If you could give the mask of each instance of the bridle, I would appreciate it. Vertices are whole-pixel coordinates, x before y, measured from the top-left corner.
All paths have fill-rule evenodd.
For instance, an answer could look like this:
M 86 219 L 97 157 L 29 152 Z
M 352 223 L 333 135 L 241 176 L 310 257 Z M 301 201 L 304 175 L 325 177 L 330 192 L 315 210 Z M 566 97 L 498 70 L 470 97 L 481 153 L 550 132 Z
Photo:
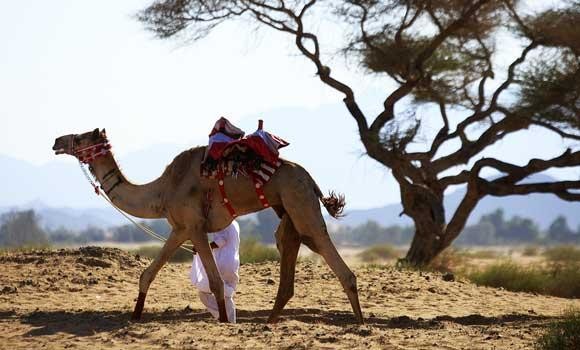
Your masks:
M 70 136 L 70 146 L 71 154 L 77 158 L 81 169 L 84 175 L 93 188 L 96 194 L 99 195 L 121 214 L 136 226 L 146 233 L 158 240 L 165 242 L 167 239 L 153 231 L 148 227 L 136 221 L 114 204 L 111 199 L 108 198 L 108 194 L 113 188 L 121 183 L 120 180 L 107 190 L 105 190 L 98 184 L 98 180 L 94 179 L 85 168 L 85 164 L 91 165 L 94 160 L 110 153 L 111 146 L 106 138 L 100 143 L 75 150 L 74 145 L 74 141 L 77 136 L 78 135 L 74 134 Z M 193 246 L 182 245 L 179 247 L 193 254 Z M 116 171 L 111 171 L 104 175 L 104 182 L 112 174 Z
M 102 156 L 106 155 L 110 152 L 111 146 L 106 138 L 102 142 L 89 146 L 75 150 L 74 145 L 74 141 L 77 135 L 72 135 L 70 144 L 71 152 L 81 163 L 85 164 L 89 164 L 96 159 Z

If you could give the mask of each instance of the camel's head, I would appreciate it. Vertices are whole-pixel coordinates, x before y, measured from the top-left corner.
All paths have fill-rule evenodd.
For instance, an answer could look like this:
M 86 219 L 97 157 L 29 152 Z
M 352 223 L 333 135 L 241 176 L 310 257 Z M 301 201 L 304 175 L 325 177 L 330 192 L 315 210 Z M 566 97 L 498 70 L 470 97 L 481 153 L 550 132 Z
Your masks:
M 67 154 L 77 156 L 79 151 L 95 145 L 107 143 L 107 141 L 105 129 L 100 130 L 97 128 L 92 131 L 81 134 L 72 134 L 66 135 L 56 138 L 53 149 L 57 155 L 62 154 Z

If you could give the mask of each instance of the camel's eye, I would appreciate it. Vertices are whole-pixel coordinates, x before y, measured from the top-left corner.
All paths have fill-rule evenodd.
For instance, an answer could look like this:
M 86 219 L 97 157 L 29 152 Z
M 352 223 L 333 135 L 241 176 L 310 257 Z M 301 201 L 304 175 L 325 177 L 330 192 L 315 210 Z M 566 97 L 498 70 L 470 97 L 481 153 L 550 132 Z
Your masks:
M 73 138 L 73 142 L 78 145 L 79 143 L 80 145 L 80 139 L 79 137 L 75 135 Z

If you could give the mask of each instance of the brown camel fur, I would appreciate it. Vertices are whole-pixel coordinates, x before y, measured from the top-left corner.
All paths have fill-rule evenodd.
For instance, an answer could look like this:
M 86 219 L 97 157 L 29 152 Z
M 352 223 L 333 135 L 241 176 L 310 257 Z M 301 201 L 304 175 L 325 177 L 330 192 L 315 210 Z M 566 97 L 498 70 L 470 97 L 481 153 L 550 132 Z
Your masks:
M 232 218 L 221 202 L 217 181 L 200 177 L 200 166 L 206 147 L 199 147 L 184 151 L 173 160 L 158 179 L 143 185 L 135 185 L 128 181 L 121 172 L 111 152 L 90 161 L 90 169 L 114 204 L 127 213 L 140 218 L 166 218 L 172 227 L 172 231 L 159 254 L 140 277 L 139 295 L 133 314 L 133 319 L 140 319 L 147 291 L 158 272 L 178 247 L 188 240 L 192 242 L 200 256 L 210 282 L 210 288 L 218 303 L 220 321 L 227 322 L 224 298 L 223 283 L 212 254 L 207 238 L 207 232 L 221 231 L 232 222 Z M 281 218 L 281 222 L 275 234 L 278 248 L 281 254 L 279 287 L 274 307 L 268 321 L 275 322 L 286 304 L 293 294 L 295 265 L 301 242 L 323 257 L 340 281 L 348 297 L 357 320 L 362 323 L 363 318 L 359 302 L 355 276 L 339 255 L 328 234 L 321 212 L 319 200 L 323 202 L 331 214 L 336 214 L 343 204 L 333 207 L 331 203 L 337 201 L 336 196 L 323 197 L 318 187 L 307 171 L 297 164 L 284 160 L 282 165 L 263 189 L 270 204 Z M 256 212 L 263 208 L 255 193 L 253 183 L 248 177 L 225 178 L 227 195 L 239 215 Z M 105 130 L 96 129 L 91 132 L 61 136 L 56 139 L 53 149 L 56 153 L 74 155 L 77 150 L 107 141 Z M 212 192 L 210 209 L 206 218 L 203 211 L 208 191 Z

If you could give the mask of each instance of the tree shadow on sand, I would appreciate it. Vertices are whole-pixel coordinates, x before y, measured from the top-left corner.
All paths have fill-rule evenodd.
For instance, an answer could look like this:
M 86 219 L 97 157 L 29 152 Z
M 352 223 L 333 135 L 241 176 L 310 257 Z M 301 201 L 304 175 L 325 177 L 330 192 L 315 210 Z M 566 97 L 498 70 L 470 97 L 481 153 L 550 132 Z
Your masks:
M 145 312 L 141 321 L 136 322 L 130 321 L 131 313 L 126 311 L 61 311 L 35 312 L 22 316 L 21 321 L 34 327 L 24 336 L 35 336 L 50 335 L 58 333 L 66 333 L 78 336 L 92 336 L 97 333 L 122 331 L 134 324 L 145 324 L 149 323 L 164 324 L 187 322 L 215 322 L 205 310 L 186 308 L 182 310 L 169 309 L 164 311 L 153 311 Z M 446 322 L 467 326 L 478 325 L 504 325 L 531 322 L 542 322 L 552 317 L 536 315 L 510 314 L 492 317 L 475 314 L 466 316 L 454 317 L 446 315 L 438 316 L 432 319 L 412 318 L 405 316 L 386 318 L 372 316 L 364 318 L 367 326 L 388 329 L 437 329 L 444 328 Z M 280 321 L 293 320 L 310 324 L 321 324 L 339 326 L 343 326 L 346 332 L 365 332 L 364 328 L 359 327 L 352 313 L 344 311 L 307 308 L 308 309 L 286 309 L 282 314 Z M 271 310 L 238 310 L 237 318 L 238 324 L 265 324 Z

